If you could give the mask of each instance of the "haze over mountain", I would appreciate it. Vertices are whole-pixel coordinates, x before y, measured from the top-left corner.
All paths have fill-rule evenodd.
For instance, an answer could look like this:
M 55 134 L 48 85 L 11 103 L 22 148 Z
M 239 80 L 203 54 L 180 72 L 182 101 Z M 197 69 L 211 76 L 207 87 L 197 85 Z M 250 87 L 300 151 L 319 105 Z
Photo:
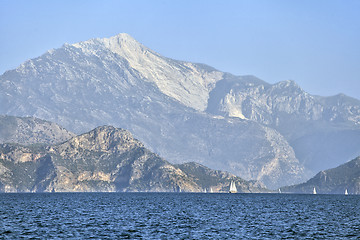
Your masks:
M 68 129 L 77 133 L 85 132 L 99 125 L 112 125 L 129 130 L 149 148 L 172 163 L 197 162 L 214 169 L 227 170 L 246 179 L 261 180 L 270 188 L 302 182 L 317 171 L 341 164 L 344 160 L 360 155 L 360 101 L 341 95 L 328 98 L 309 95 L 292 81 L 282 82 L 272 85 L 252 76 L 234 76 L 228 73 L 224 73 L 205 65 L 178 61 L 163 57 L 139 43 L 127 34 L 120 34 L 107 39 L 95 39 L 70 45 L 66 44 L 61 48 L 49 51 L 38 58 L 27 61 L 16 69 L 4 73 L 0 78 L 0 114 L 19 116 L 33 116 L 56 122 Z
M 53 144 L 63 142 L 75 136 L 75 134 L 54 123 L 36 118 L 32 117 L 26 117 L 0 116 L 0 143 L 16 143 L 25 145 L 34 144 Z
M 317 193 L 324 194 L 344 194 L 346 189 L 349 194 L 360 194 L 360 156 L 350 161 L 335 168 L 321 171 L 315 176 L 306 182 L 301 184 L 291 186 L 283 187 L 281 188 L 282 192 L 299 193 L 312 193 L 315 186 Z
M 189 163 L 176 166 L 171 164 L 145 148 L 142 143 L 132 137 L 128 131 L 108 126 L 102 126 L 82 135 L 74 137 L 62 143 L 49 146 L 30 145 L 26 146 L 15 144 L 0 144 L 0 192 L 80 192 L 97 191 L 101 192 L 116 191 L 164 191 L 168 192 L 179 191 L 201 192 L 205 189 L 211 189 L 215 192 L 228 191 L 229 181 L 235 181 L 240 192 L 261 192 L 268 191 L 259 183 L 246 181 L 229 173 L 212 170 L 201 165 L 193 163 Z

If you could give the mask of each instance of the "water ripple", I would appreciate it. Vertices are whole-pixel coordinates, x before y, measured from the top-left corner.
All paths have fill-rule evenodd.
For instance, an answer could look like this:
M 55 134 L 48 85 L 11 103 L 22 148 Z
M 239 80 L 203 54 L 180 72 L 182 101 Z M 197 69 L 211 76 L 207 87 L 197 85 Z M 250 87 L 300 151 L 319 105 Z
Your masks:
M 241 238 L 252 239 L 360 239 L 360 196 L 324 195 L 251 194 L 231 194 L 145 193 L 55 193 L 53 194 L 0 194 L 0 239 L 7 239 L 86 239 L 90 238 L 103 239 L 235 239 Z

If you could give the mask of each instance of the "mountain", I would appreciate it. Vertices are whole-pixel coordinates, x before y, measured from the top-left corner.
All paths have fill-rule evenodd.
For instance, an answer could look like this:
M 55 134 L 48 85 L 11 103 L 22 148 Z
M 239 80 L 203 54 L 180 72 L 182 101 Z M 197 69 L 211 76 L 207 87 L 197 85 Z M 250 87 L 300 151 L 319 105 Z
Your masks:
M 29 115 L 56 122 L 76 133 L 87 131 L 99 125 L 112 125 L 129 130 L 151 150 L 173 163 L 181 163 L 193 161 L 203 164 L 211 168 L 226 170 L 248 179 L 262 180 L 267 186 L 275 187 L 284 182 L 296 183 L 304 180 L 303 168 L 296 158 L 292 149 L 287 142 L 277 131 L 252 121 L 233 118 L 223 118 L 201 111 L 206 106 L 207 96 L 216 81 L 221 78 L 224 74 L 207 66 L 177 61 L 165 58 L 143 46 L 126 34 L 121 34 L 109 39 L 95 39 L 72 45 L 64 45 L 61 49 L 52 50 L 40 57 L 26 62 L 15 70 L 5 72 L 0 78 L 0 89 L 1 113 L 20 116 Z M 189 107 L 190 103 L 196 103 L 194 108 Z
M 314 96 L 307 93 L 302 89 L 293 81 L 286 81 L 271 85 L 260 81 L 260 80 L 253 84 L 247 85 L 241 83 L 236 79 L 230 79 L 217 82 L 217 87 L 210 94 L 208 109 L 211 113 L 223 116 L 235 117 L 252 120 L 274 129 L 283 135 L 295 152 L 296 156 L 304 166 L 307 169 L 314 173 L 327 168 L 336 166 L 342 163 L 343 159 L 352 159 L 360 154 L 360 150 L 358 147 L 360 143 L 360 101 L 346 96 L 342 94 L 330 97 L 326 97 Z
M 47 121 L 32 117 L 24 117 L 2 116 L 0 114 L 0 143 L 17 143 L 25 145 L 34 144 L 53 144 L 62 142 L 67 140 L 75 136 L 75 134 L 66 130 L 62 127 L 57 124 Z
M 316 189 L 317 193 L 324 194 L 344 194 L 347 188 L 349 194 L 360 194 L 360 156 L 350 161 L 335 168 L 319 172 L 319 173 L 305 183 L 300 184 L 281 188 L 282 192 L 299 193 L 312 193 L 314 186 Z
M 55 122 L 76 133 L 82 133 L 101 125 L 111 125 L 129 130 L 151 150 L 173 163 L 197 162 L 213 169 L 220 169 L 228 171 L 249 180 L 259 180 L 265 183 L 267 187 L 274 188 L 287 184 L 300 183 L 319 170 L 339 165 L 345 159 L 360 155 L 358 147 L 360 142 L 359 101 L 342 95 L 327 98 L 309 95 L 291 81 L 269 84 L 253 76 L 237 76 L 219 71 L 206 65 L 179 61 L 164 57 L 139 43 L 128 34 L 120 34 L 111 38 L 95 39 L 73 44 L 66 44 L 59 49 L 51 50 L 39 57 L 25 62 L 16 69 L 5 72 L 0 78 L 0 114 L 20 116 L 32 116 Z
M 227 172 L 215 171 L 198 164 L 192 163 L 177 166 L 169 163 L 147 149 L 127 131 L 109 126 L 102 126 L 84 134 L 72 138 L 62 143 L 49 146 L 39 145 L 27 146 L 12 144 L 0 144 L 0 191 L 7 192 L 41 192 L 116 191 L 176 191 L 180 189 L 184 191 L 201 192 L 206 188 L 212 188 L 215 192 L 226 191 L 231 180 L 235 180 L 241 192 L 266 192 L 262 185 L 256 182 L 248 182 Z M 197 169 L 200 174 L 190 170 Z

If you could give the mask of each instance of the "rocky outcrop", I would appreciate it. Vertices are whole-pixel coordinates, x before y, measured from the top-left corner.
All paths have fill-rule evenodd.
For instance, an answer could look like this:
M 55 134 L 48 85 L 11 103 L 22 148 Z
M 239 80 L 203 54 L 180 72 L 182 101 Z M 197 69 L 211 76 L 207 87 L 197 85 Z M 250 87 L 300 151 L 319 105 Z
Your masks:
M 68 131 L 59 125 L 52 122 L 42 120 L 37 118 L 31 117 L 24 117 L 2 116 L 0 114 L 0 143 L 17 143 L 25 145 L 34 144 L 53 144 L 63 142 L 75 136 L 75 134 Z
M 344 194 L 346 189 L 349 194 L 360 194 L 360 156 L 350 161 L 335 168 L 319 172 L 319 173 L 305 183 L 300 184 L 281 188 L 281 192 L 292 193 L 307 193 L 309 194 L 313 192 L 313 188 L 315 188 L 318 194 Z
M 44 191 L 49 183 L 54 179 L 56 175 L 55 168 L 51 160 L 51 156 L 46 154 L 45 146 L 25 146 L 10 144 L 0 144 L 0 179 L 1 185 L 0 191 L 5 192 L 19 192 L 40 191 Z
M 199 164 L 190 164 L 177 166 L 171 164 L 145 148 L 142 143 L 132 137 L 128 131 L 108 126 L 103 126 L 81 135 L 74 137 L 63 143 L 50 146 L 26 146 L 11 144 L 0 144 L 0 190 L 4 192 L 91 192 L 96 191 L 103 192 L 126 191 L 145 191 L 157 192 L 162 191 L 171 192 L 178 191 L 201 192 L 206 188 L 211 188 L 216 192 L 226 191 L 231 180 L 236 181 L 241 192 L 268 192 L 261 183 L 248 182 L 234 175 L 224 172 L 211 170 Z M 202 174 L 192 171 L 189 166 L 195 166 Z

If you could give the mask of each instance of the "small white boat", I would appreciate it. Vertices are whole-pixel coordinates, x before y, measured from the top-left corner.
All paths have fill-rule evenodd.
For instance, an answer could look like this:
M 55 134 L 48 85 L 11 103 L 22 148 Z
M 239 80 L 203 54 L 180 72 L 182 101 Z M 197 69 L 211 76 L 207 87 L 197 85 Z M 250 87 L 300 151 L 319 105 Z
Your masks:
M 348 195 L 348 191 L 349 190 L 345 189 L 345 195 Z
M 282 193 L 280 187 L 278 190 L 279 195 L 280 194 Z
M 209 192 L 212 193 L 213 193 L 213 191 L 211 187 L 210 188 Z
M 314 186 L 313 190 L 313 194 L 317 194 L 316 189 Z
M 229 194 L 230 193 L 237 193 L 237 189 L 234 181 L 231 181 L 230 186 Z

